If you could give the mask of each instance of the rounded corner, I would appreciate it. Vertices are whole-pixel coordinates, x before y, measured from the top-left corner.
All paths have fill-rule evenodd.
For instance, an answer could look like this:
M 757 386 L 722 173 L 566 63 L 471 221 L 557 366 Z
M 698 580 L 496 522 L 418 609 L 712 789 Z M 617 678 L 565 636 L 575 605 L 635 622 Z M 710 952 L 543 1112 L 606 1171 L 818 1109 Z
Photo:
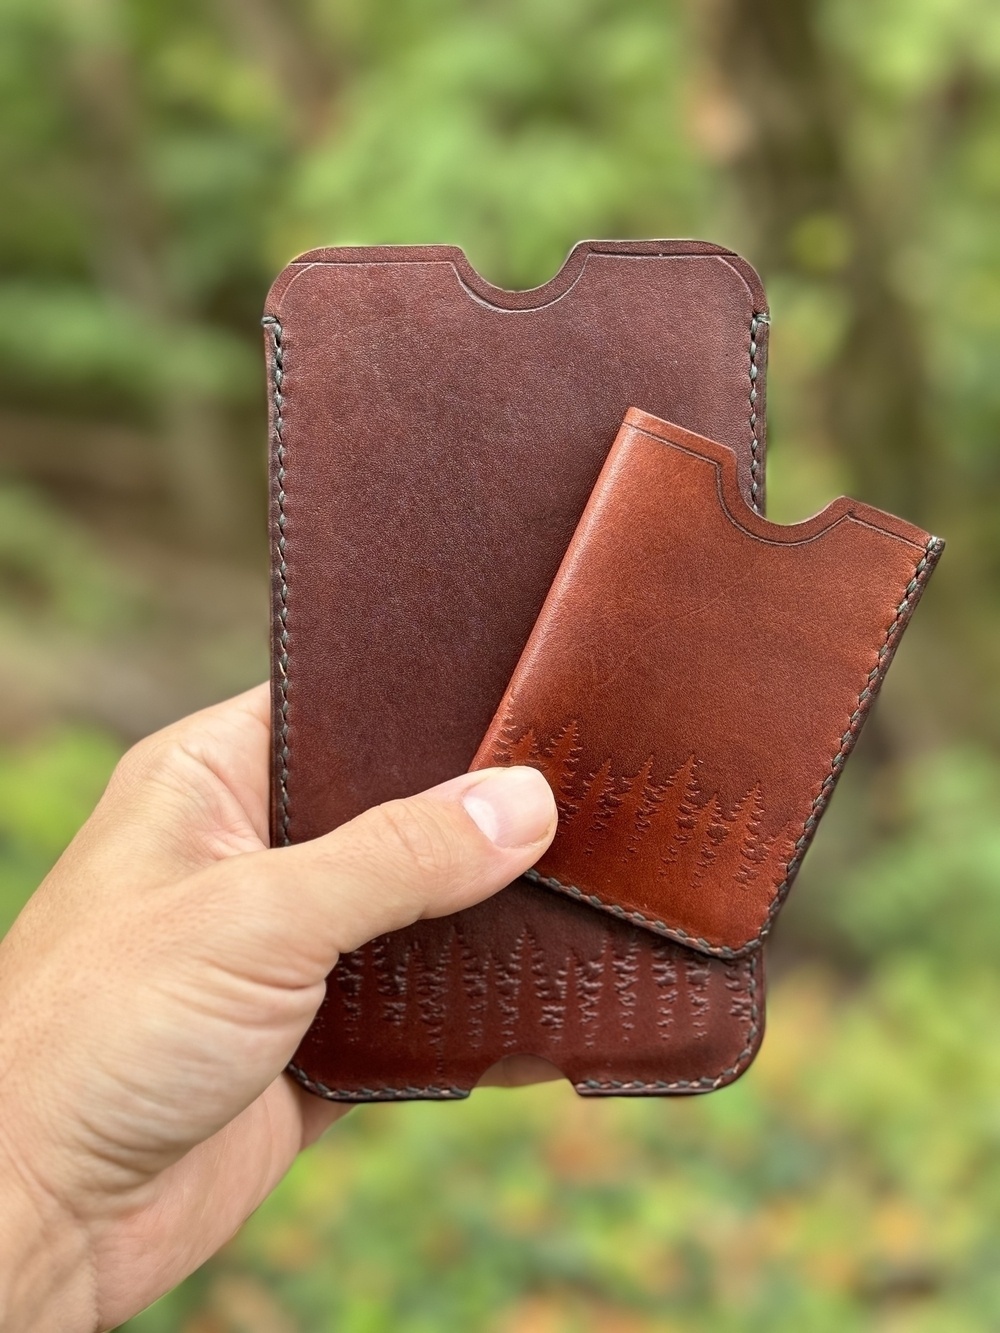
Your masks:
M 753 314 L 755 318 L 765 317 L 769 319 L 769 310 L 765 288 L 762 279 L 753 264 L 736 251 L 720 252 L 719 257 L 732 268 L 748 289 L 750 295 Z
M 316 262 L 315 257 L 319 252 L 312 250 L 299 255 L 286 263 L 273 280 L 268 290 L 263 304 L 262 319 L 279 319 L 283 297 L 290 286 L 306 268 Z

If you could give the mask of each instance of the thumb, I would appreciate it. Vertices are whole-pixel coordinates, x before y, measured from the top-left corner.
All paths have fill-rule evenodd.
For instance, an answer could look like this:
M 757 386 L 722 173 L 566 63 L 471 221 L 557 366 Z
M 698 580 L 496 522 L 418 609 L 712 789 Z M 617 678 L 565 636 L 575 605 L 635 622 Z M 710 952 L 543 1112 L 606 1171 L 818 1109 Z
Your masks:
M 457 777 L 419 795 L 376 806 L 331 833 L 307 843 L 239 857 L 217 868 L 240 875 L 241 917 L 267 921 L 268 945 L 302 968 L 302 984 L 325 977 L 339 956 L 386 932 L 399 929 L 419 919 L 443 915 L 469 907 L 510 883 L 540 857 L 555 834 L 557 815 L 554 797 L 543 775 L 529 766 L 483 769 Z M 251 896 L 255 910 L 248 914 Z

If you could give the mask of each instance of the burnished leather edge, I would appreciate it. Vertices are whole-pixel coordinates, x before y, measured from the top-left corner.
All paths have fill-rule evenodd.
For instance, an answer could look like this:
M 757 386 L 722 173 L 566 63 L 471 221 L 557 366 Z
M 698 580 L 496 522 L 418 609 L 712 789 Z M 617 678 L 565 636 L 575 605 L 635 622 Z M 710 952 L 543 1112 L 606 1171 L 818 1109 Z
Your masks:
M 275 313 L 287 289 L 305 269 L 315 265 L 358 263 L 416 263 L 445 262 L 453 265 L 461 281 L 481 300 L 500 309 L 517 310 L 536 309 L 566 294 L 579 277 L 589 255 L 653 257 L 717 257 L 734 271 L 747 288 L 752 309 L 759 314 L 766 314 L 766 298 L 761 280 L 752 265 L 736 252 L 711 242 L 689 239 L 659 239 L 637 240 L 588 239 L 577 242 L 553 277 L 537 287 L 523 290 L 502 288 L 491 283 L 474 267 L 461 247 L 441 244 L 320 247 L 305 252 L 289 262 L 272 284 L 264 306 L 269 313 Z
M 902 518 L 841 494 L 812 516 L 792 524 L 778 524 L 768 519 L 759 510 L 748 507 L 739 484 L 735 453 L 729 446 L 695 433 L 675 423 L 662 420 L 639 408 L 628 407 L 621 428 L 647 436 L 657 445 L 667 444 L 715 466 L 717 473 L 717 488 L 722 510 L 731 523 L 751 538 L 782 544 L 800 543 L 820 536 L 843 518 L 849 517 L 922 549 L 930 536 L 926 531 Z

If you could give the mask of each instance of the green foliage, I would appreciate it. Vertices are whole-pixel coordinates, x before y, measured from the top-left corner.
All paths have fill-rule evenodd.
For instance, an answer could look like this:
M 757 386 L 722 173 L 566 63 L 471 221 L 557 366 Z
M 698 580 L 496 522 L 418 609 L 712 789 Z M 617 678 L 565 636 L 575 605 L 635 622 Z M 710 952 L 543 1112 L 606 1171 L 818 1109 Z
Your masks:
M 189 392 L 221 398 L 245 391 L 256 367 L 244 343 L 219 330 L 194 325 L 179 331 L 156 324 L 125 302 L 107 298 L 82 285 L 60 285 L 11 281 L 0 285 L 0 359 L 18 373 L 20 390 L 41 390 L 57 382 L 67 392 L 90 389 L 100 394 L 115 394 L 121 407 L 132 402 L 139 407 L 179 386 Z
M 392 45 L 353 81 L 342 107 L 350 132 L 338 123 L 303 162 L 292 186 L 291 226 L 278 237 L 288 251 L 305 247 L 308 238 L 326 232 L 332 241 L 373 243 L 451 240 L 468 246 L 471 259 L 493 280 L 511 286 L 531 286 L 555 273 L 569 246 L 582 235 L 644 233 L 658 228 L 683 236 L 697 224 L 707 175 L 683 137 L 663 132 L 681 114 L 679 87 L 660 73 L 678 62 L 681 34 L 656 5 L 638 4 L 625 11 L 606 3 L 540 5 L 523 0 L 517 5 L 472 7 L 456 13 L 447 25 L 422 26 L 405 44 Z
M 670 1329 L 682 1333 L 790 1333 L 879 1328 L 936 1331 L 991 1328 L 1000 1317 L 1000 1051 L 992 1033 L 1000 987 L 991 972 L 977 968 L 956 987 L 918 964 L 892 963 L 861 993 L 845 992 L 826 975 L 797 973 L 774 990 L 771 1032 L 753 1073 L 728 1091 L 688 1102 L 582 1102 L 563 1083 L 523 1092 L 480 1091 L 467 1104 L 368 1108 L 354 1112 L 298 1163 L 287 1182 L 198 1281 L 197 1316 L 183 1291 L 129 1324 L 138 1333 L 210 1328 L 351 1333 L 434 1333 L 443 1329 L 589 1331 Z
M 28 609 L 37 618 L 43 617 L 63 627 L 96 633 L 135 613 L 136 589 L 127 571 L 115 570 L 95 546 L 86 530 L 56 513 L 38 492 L 22 484 L 0 484 L 0 577 L 6 585 L 5 610 L 19 614 Z
M 838 929 L 867 963 L 875 968 L 887 952 L 923 955 L 933 959 L 953 978 L 969 966 L 995 967 L 1000 929 L 1000 767 L 993 756 L 971 749 L 933 754 L 913 763 L 904 774 L 897 834 L 884 837 L 828 899 L 827 911 Z
M 107 736 L 90 728 L 64 727 L 45 735 L 0 748 L 0 935 L 8 929 L 24 901 L 46 873 L 92 810 L 120 753 L 120 748 Z
M 776 4 L 663 5 L 662 0 L 183 0 L 159 7 L 136 0 L 6 0 L 0 7 L 0 427 L 13 460 L 0 493 L 0 718 L 14 736 L 0 742 L 0 930 L 85 818 L 137 718 L 93 690 L 45 684 L 112 661 L 131 691 L 175 624 L 198 699 L 232 686 L 234 644 L 264 639 L 259 622 L 212 632 L 230 588 L 206 555 L 261 571 L 263 421 L 258 318 L 270 278 L 297 251 L 326 243 L 457 242 L 491 281 L 522 287 L 545 281 L 580 236 L 702 234 L 744 248 L 765 270 L 773 317 L 769 379 L 770 513 L 783 521 L 814 511 L 882 463 L 883 497 L 947 535 L 950 548 L 782 921 L 769 1036 L 759 1063 L 734 1090 L 688 1103 L 582 1103 L 564 1087 L 476 1094 L 469 1104 L 356 1111 L 308 1155 L 224 1255 L 133 1325 L 138 1333 L 371 1333 L 476 1328 L 518 1333 L 876 1329 L 958 1333 L 1000 1325 L 999 985 L 1000 809 L 1000 375 L 1000 14 L 993 0 L 789 0 L 775 29 Z M 738 70 L 751 65 L 758 36 L 777 50 L 802 19 L 819 44 L 818 77 L 746 89 L 718 57 L 723 15 L 739 8 Z M 854 426 L 874 419 L 911 335 L 915 361 L 899 392 L 928 441 L 856 445 Z M 870 392 L 850 346 L 895 303 Z M 810 117 L 819 105 L 834 129 L 825 148 Z

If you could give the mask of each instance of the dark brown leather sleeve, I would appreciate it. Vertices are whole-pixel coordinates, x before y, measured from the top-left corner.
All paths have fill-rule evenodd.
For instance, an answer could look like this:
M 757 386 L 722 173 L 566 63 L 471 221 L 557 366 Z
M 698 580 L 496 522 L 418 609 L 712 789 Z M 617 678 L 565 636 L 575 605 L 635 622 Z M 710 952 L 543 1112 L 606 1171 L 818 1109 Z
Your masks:
M 738 488 L 735 456 L 725 447 L 632 408 L 625 419 L 473 767 L 526 762 L 543 770 L 560 800 L 557 838 L 531 875 L 536 881 L 706 953 L 733 958 L 760 945 L 791 883 L 944 543 L 896 517 L 843 497 L 804 523 L 779 527 L 748 508 Z
M 317 250 L 290 264 L 273 285 L 264 319 L 270 390 L 273 671 L 272 838 L 279 843 L 314 838 L 382 800 L 416 792 L 467 768 L 501 699 L 626 410 L 634 402 L 724 442 L 734 453 L 739 488 L 748 503 L 763 504 L 767 316 L 759 280 L 739 257 L 703 242 L 583 242 L 552 281 L 531 292 L 505 292 L 484 281 L 453 246 Z M 291 1069 L 304 1085 L 326 1097 L 347 1101 L 465 1095 L 494 1060 L 519 1051 L 551 1058 L 583 1094 L 702 1091 L 726 1083 L 747 1066 L 761 1038 L 764 987 L 760 959 L 714 960 L 522 880 L 477 909 L 376 941 L 340 963 L 329 980 L 327 998 Z

